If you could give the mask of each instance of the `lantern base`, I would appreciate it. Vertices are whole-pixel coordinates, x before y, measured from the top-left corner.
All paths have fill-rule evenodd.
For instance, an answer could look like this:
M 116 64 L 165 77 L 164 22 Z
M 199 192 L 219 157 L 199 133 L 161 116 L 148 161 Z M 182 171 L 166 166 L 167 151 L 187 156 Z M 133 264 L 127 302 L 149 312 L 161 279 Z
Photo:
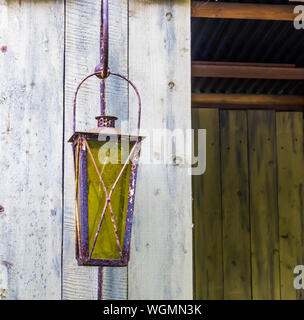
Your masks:
M 128 266 L 128 259 L 122 260 L 114 260 L 94 259 L 83 259 L 77 258 L 78 265 L 81 266 L 108 266 L 123 267 Z

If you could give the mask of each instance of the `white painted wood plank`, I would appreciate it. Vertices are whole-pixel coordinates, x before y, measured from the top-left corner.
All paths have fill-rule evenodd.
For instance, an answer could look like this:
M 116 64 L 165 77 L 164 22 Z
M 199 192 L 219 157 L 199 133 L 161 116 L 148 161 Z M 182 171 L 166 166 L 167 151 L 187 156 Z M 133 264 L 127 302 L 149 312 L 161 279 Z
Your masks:
M 192 219 L 191 196 L 191 178 L 186 169 L 179 166 L 167 165 L 140 165 L 136 194 L 131 257 L 128 283 L 129 299 L 192 299 Z M 137 85 L 142 97 L 142 128 L 150 132 L 154 129 L 166 128 L 171 129 L 191 129 L 190 64 L 190 0 L 175 0 L 171 1 L 151 0 L 143 1 L 129 0 L 129 71 L 130 79 Z M 130 115 L 134 126 L 137 114 L 135 97 L 130 93 Z M 143 153 L 149 145 L 143 141 Z
M 97 299 L 98 283 L 98 268 L 77 266 L 74 251 L 75 232 L 74 209 L 74 177 L 71 146 L 66 142 L 72 133 L 72 113 L 74 92 L 78 83 L 88 74 L 93 72 L 95 67 L 99 62 L 100 1 L 88 0 L 67 0 L 66 9 L 66 71 L 65 130 L 65 182 L 64 193 L 65 197 L 64 214 L 63 275 L 63 299 Z M 109 66 L 112 71 L 126 74 L 127 70 L 127 0 L 113 0 L 109 2 L 110 11 L 109 18 L 110 57 Z M 95 116 L 100 114 L 99 98 L 99 84 L 97 79 L 91 78 L 82 88 L 79 95 L 77 114 L 77 129 L 87 129 L 96 126 Z M 125 121 L 128 119 L 128 90 L 126 84 L 115 78 L 108 78 L 106 96 L 108 101 L 107 108 L 107 114 L 114 115 Z M 104 268 L 104 299 L 125 299 L 127 295 L 127 272 L 125 268 Z M 117 126 L 121 125 L 119 120 Z
M 75 201 L 74 197 L 75 191 L 73 166 L 72 149 L 70 145 L 67 141 L 72 134 L 73 126 L 73 103 L 74 93 L 79 82 L 87 75 L 93 72 L 95 66 L 98 62 L 99 46 L 99 5 L 97 1 L 89 0 L 66 0 L 66 7 L 65 65 L 65 115 L 64 130 L 65 134 L 64 139 L 64 221 L 63 244 L 62 297 L 65 300 L 79 299 L 97 300 L 98 278 L 97 268 L 78 266 L 75 257 Z M 81 89 L 77 103 L 77 123 L 76 130 L 81 130 L 95 126 L 94 115 L 98 113 L 99 108 L 98 89 L 98 81 L 93 78 L 88 81 Z
M 0 161 L 1 182 L 0 187 L 0 203 L 6 210 L 0 214 L 0 283 L 3 279 L 0 290 L 5 289 L 6 299 L 61 299 L 61 254 L 62 216 L 62 144 L 63 92 L 63 46 L 64 28 L 63 24 L 64 6 L 62 1 L 12 1 L 0 0 L 0 148 L 1 152 Z

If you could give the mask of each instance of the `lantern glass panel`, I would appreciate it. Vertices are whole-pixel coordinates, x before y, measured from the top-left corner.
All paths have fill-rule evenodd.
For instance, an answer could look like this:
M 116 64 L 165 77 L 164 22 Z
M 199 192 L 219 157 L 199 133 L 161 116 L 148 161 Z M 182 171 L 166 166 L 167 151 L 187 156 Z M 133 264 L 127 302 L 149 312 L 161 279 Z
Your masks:
M 88 140 L 88 144 L 93 156 L 99 172 L 109 193 L 123 167 L 125 160 L 134 144 L 127 144 L 116 141 L 100 141 Z M 88 225 L 86 230 L 88 239 L 89 252 L 91 252 L 94 240 L 105 204 L 106 198 L 105 192 L 90 156 L 88 150 L 86 150 L 87 186 L 87 219 Z M 131 167 L 131 163 L 129 162 L 123 172 L 111 196 L 111 204 L 121 250 L 123 250 L 128 204 L 129 184 Z M 117 242 L 115 235 L 112 217 L 109 206 L 107 206 L 94 249 L 91 258 L 94 259 L 109 259 L 120 260 L 120 255 Z M 81 206 L 80 196 L 79 198 L 79 217 L 81 234 L 85 231 L 81 225 L 81 215 L 85 212 Z M 118 163 L 112 163 L 113 159 Z M 81 169 L 79 173 L 81 176 Z

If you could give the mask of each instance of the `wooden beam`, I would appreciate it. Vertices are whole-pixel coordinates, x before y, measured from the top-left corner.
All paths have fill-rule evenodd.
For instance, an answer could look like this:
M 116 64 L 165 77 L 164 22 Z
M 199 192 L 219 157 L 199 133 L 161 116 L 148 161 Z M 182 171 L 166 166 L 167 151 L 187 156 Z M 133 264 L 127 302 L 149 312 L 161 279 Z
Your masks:
M 200 94 L 192 93 L 192 107 L 206 106 L 215 105 L 247 105 L 251 106 L 255 105 L 262 106 L 268 105 L 273 106 L 304 106 L 304 96 L 294 95 L 275 95 L 243 94 Z
M 296 15 L 293 11 L 295 6 L 293 5 L 284 5 L 262 4 L 236 3 L 210 3 L 194 1 L 191 6 L 191 13 L 192 17 L 207 18 L 219 18 L 242 19 L 267 20 L 289 21 L 293 21 Z
M 192 66 L 197 65 L 203 64 L 204 65 L 213 65 L 232 66 L 247 66 L 266 67 L 271 67 L 290 68 L 294 68 L 297 66 L 294 64 L 290 64 L 270 63 L 259 63 L 255 62 L 251 63 L 245 62 L 235 62 L 215 61 L 192 61 Z
M 282 67 L 274 66 L 271 65 L 267 66 L 258 66 L 255 64 L 249 64 L 231 63 L 230 65 L 226 65 L 215 63 L 211 64 L 200 61 L 192 61 L 192 77 L 208 77 L 231 78 L 241 78 L 264 79 L 285 79 L 304 80 L 304 68 L 298 68 L 286 67 L 286 64 Z

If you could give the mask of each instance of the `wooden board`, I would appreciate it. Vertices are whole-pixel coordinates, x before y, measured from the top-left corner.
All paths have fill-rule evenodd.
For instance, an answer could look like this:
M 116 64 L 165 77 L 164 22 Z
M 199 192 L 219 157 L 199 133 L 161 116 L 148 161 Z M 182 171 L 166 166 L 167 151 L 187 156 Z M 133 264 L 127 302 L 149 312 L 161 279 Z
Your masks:
M 275 111 L 257 110 L 248 110 L 248 139 L 249 161 L 250 185 L 250 211 L 251 233 L 251 249 L 252 271 L 252 298 L 264 300 L 271 299 L 280 299 L 279 251 L 278 222 L 277 196 L 276 153 L 276 128 L 275 124 L 276 120 Z
M 303 112 L 275 112 L 274 110 L 220 111 L 221 174 L 213 169 L 217 162 L 218 152 L 210 147 L 208 139 L 217 140 L 218 130 L 215 117 L 217 109 L 193 109 L 193 128 L 207 127 L 207 170 L 203 177 L 193 177 L 195 228 L 195 291 L 198 299 L 214 299 L 209 293 L 214 292 L 212 285 L 223 282 L 224 299 L 303 299 L 303 292 L 293 287 L 295 265 L 302 265 L 304 260 L 303 217 L 303 191 L 302 187 L 304 179 L 303 120 Z M 206 213 L 210 209 L 217 213 L 219 203 L 211 203 L 217 195 L 216 187 L 220 175 L 222 209 L 223 249 L 222 247 L 224 277 L 219 270 L 214 274 L 211 266 L 219 268 L 220 255 L 215 247 L 219 237 L 217 214 L 213 214 L 208 221 Z M 211 232 L 213 236 L 212 241 L 207 238 Z M 217 298 L 222 299 L 219 290 Z M 206 182 L 209 188 L 204 188 Z
M 253 3 L 221 3 L 194 1 L 193 0 L 191 8 L 192 17 L 209 18 L 217 18 L 240 19 L 269 20 L 286 21 L 293 21 L 296 15 L 294 13 L 294 5 L 265 4 Z
M 220 147 L 219 130 L 219 109 L 194 109 L 192 112 L 192 124 L 194 129 L 205 128 L 207 131 L 207 144 L 206 153 L 207 157 L 206 162 L 207 163 L 206 172 L 202 175 L 196 175 L 192 177 L 193 206 L 194 224 L 194 262 L 195 284 L 195 299 L 205 300 L 216 299 L 223 299 L 223 272 L 222 249 L 222 226 L 221 203 Z M 197 146 L 197 139 L 194 144 Z
M 96 300 L 98 287 L 98 272 L 97 268 L 91 267 L 78 267 L 75 258 L 75 193 L 72 149 L 70 145 L 67 141 L 72 134 L 73 124 L 73 103 L 74 93 L 78 84 L 85 76 L 93 71 L 95 66 L 98 62 L 99 48 L 99 27 L 100 23 L 99 16 L 100 7 L 98 2 L 94 1 L 66 0 L 66 7 L 65 68 L 65 100 L 64 143 L 64 217 L 62 283 L 62 299 L 79 299 Z M 99 88 L 98 81 L 93 78 L 88 81 L 81 89 L 77 103 L 77 124 L 76 128 L 83 129 L 96 126 L 93 115 L 99 113 L 99 103 L 98 94 Z
M 186 168 L 181 165 L 163 164 L 145 165 L 140 165 L 136 195 L 131 257 L 129 268 L 129 299 L 191 299 L 193 295 L 192 274 L 192 220 L 191 197 L 191 176 Z M 190 0 L 175 0 L 168 2 L 160 1 L 138 1 L 130 0 L 129 5 L 129 76 L 136 84 L 142 96 L 143 107 L 142 112 L 142 126 L 150 135 L 153 129 L 165 129 L 191 129 L 190 48 Z M 134 94 L 130 92 L 130 117 L 132 126 L 136 126 L 137 110 L 137 103 Z M 147 139 L 143 144 L 143 153 L 149 148 Z M 185 159 L 185 154 L 176 154 L 176 158 Z M 156 152 L 151 155 L 155 159 L 160 155 Z M 167 139 L 166 144 L 170 143 Z
M 0 105 L 1 109 L 0 126 L 0 147 L 1 151 L 0 164 L 1 179 L 0 188 L 0 203 L 5 210 L 0 216 L 0 283 L 3 279 L 0 291 L 5 288 L 5 299 L 61 299 L 61 293 L 62 191 L 62 162 L 63 74 L 64 30 L 64 5 L 62 1 L 50 1 L 44 2 L 28 0 L 24 2 L 0 0 Z
M 303 165 L 304 161 L 303 138 L 303 112 L 293 112 L 291 113 L 284 112 L 276 114 L 277 138 L 278 170 L 278 194 L 279 216 L 280 254 L 281 299 L 303 299 L 303 290 L 296 290 L 293 286 L 294 275 L 293 271 L 296 265 L 303 265 L 304 261 L 303 220 L 304 210 L 303 205 L 304 191 L 303 193 L 304 175 Z
M 304 80 L 304 69 L 302 68 L 271 67 L 266 67 L 250 65 L 242 65 L 236 64 L 227 65 L 213 64 L 215 65 L 203 63 L 205 62 L 196 61 L 196 63 L 192 64 L 192 77 L 201 77 L 224 78 L 242 78 L 249 79 L 247 78 L 258 79 L 293 79 Z
M 304 110 L 304 96 L 294 95 L 281 95 L 259 94 L 228 94 L 206 93 L 192 93 L 192 107 L 197 107 L 195 106 L 210 108 L 210 105 L 221 106 L 221 108 L 225 107 L 230 108 L 232 104 L 234 108 L 271 108 L 271 109 L 279 107 L 290 109 L 298 107 L 302 107 Z
M 223 252 L 224 274 L 224 299 L 251 299 L 251 284 L 250 249 L 249 201 L 248 178 L 247 132 L 247 116 L 246 111 L 225 111 L 220 111 L 221 149 L 222 196 L 223 236 Z
M 66 142 L 72 133 L 72 106 L 74 93 L 79 82 L 88 74 L 93 72 L 95 67 L 99 62 L 100 1 L 89 0 L 85 1 L 79 0 L 74 1 L 68 0 L 66 4 L 66 29 L 65 98 L 66 105 L 65 110 L 65 169 L 64 173 L 65 179 L 64 193 L 65 197 L 64 210 L 63 274 L 63 299 L 97 299 L 98 285 L 98 268 L 77 266 L 74 250 L 75 231 L 74 210 L 74 178 L 71 146 Z M 112 71 L 126 75 L 127 71 L 128 52 L 127 29 L 127 1 L 113 0 L 109 2 L 109 54 L 110 58 L 109 66 Z M 92 78 L 84 85 L 79 94 L 77 113 L 77 128 L 82 129 L 96 127 L 95 116 L 100 114 L 99 91 L 99 83 L 97 78 Z M 106 110 L 107 114 L 118 116 L 117 126 L 127 129 L 128 111 L 128 86 L 119 79 L 110 77 L 107 81 L 106 92 L 107 105 Z M 104 299 L 127 299 L 127 268 L 104 268 Z

